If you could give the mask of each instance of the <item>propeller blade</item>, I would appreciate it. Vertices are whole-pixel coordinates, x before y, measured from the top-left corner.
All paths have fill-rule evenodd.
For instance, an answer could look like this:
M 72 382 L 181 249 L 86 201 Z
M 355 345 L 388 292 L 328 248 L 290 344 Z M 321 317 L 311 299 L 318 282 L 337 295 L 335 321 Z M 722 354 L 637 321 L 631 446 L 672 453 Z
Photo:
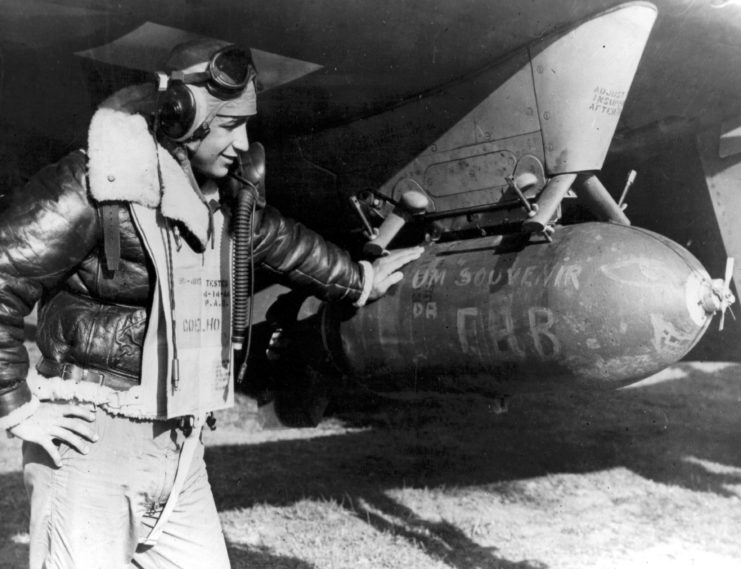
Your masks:
M 730 295 L 730 282 L 733 275 L 734 267 L 734 257 L 728 257 L 726 263 L 724 280 L 722 293 L 725 295 Z M 731 296 L 726 296 L 722 299 L 721 316 L 719 326 L 719 331 L 723 331 L 724 326 L 726 311 L 730 309 L 730 301 L 728 300 Z M 731 310 L 731 313 L 735 321 L 735 316 Z
M 732 279 L 734 268 L 734 257 L 728 257 L 726 265 L 725 275 L 724 282 L 724 286 L 727 290 L 729 288 L 731 277 Z

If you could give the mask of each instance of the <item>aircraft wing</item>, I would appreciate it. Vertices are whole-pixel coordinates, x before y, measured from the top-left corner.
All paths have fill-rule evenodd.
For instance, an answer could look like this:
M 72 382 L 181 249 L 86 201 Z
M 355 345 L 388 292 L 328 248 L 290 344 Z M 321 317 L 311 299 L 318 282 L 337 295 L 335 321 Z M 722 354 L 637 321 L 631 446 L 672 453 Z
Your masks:
M 163 3 L 138 0 L 6 0 L 0 24 L 0 47 L 3 55 L 2 120 L 25 129 L 40 130 L 69 141 L 69 128 L 85 121 L 64 122 L 60 116 L 88 112 L 113 84 L 130 78 L 117 78 L 101 64 L 92 71 L 78 55 L 138 33 L 142 26 L 159 26 L 164 43 L 181 33 L 223 38 L 263 51 L 314 64 L 321 69 L 261 99 L 261 109 L 277 132 L 310 132 L 375 114 L 492 66 L 516 50 L 601 10 L 618 5 L 620 1 L 540 0 L 528 3 L 436 0 L 357 2 L 330 0 L 301 4 L 286 0 L 270 2 L 218 0 L 201 5 L 182 0 Z M 710 121 L 734 112 L 741 79 L 730 71 L 738 65 L 741 7 L 734 0 L 657 0 L 658 17 L 623 115 L 623 128 L 632 129 L 676 117 Z M 60 101 L 55 105 L 48 104 L 49 88 Z
M 454 196 L 433 196 L 438 218 L 433 221 L 446 232 L 464 234 L 476 228 L 486 196 L 512 197 L 505 182 L 506 141 L 516 139 L 515 161 L 527 153 L 528 145 L 540 146 L 527 173 L 544 178 L 602 169 L 600 176 L 616 202 L 631 168 L 639 171 L 625 210 L 633 223 L 669 236 L 698 256 L 714 275 L 722 275 L 727 256 L 741 257 L 741 240 L 733 212 L 739 211 L 737 135 L 741 81 L 741 3 L 731 0 L 657 0 L 653 3 L 610 0 L 535 0 L 531 2 L 425 0 L 348 2 L 341 0 L 297 1 L 215 0 L 203 4 L 185 0 L 5 0 L 0 25 L 1 82 L 0 86 L 1 176 L 7 183 L 19 182 L 69 148 L 85 144 L 87 123 L 96 105 L 113 90 L 132 81 L 149 81 L 157 60 L 177 38 L 208 35 L 253 48 L 260 73 L 259 117 L 249 134 L 268 148 L 268 194 L 281 209 L 351 247 L 363 227 L 348 198 L 373 189 L 396 198 L 413 184 L 445 185 L 452 174 L 433 155 L 444 142 L 451 161 L 479 178 L 464 183 L 473 201 L 463 203 Z M 614 116 L 604 148 L 583 144 L 595 154 L 577 168 L 568 156 L 544 142 L 550 116 L 539 93 L 563 68 L 538 65 L 538 55 L 597 15 L 627 6 L 656 12 L 652 29 L 641 40 L 640 58 L 623 92 L 591 83 L 597 113 Z M 588 49 L 567 51 L 570 69 L 602 56 L 604 83 L 612 80 L 612 64 L 620 65 L 631 49 L 603 54 L 615 46 L 592 41 Z M 723 341 L 712 339 L 710 353 L 737 357 L 739 327 L 730 321 Z M 508 87 L 513 80 L 534 83 L 532 105 Z M 600 125 L 592 120 L 573 118 L 573 132 L 599 130 Z M 563 111 L 576 106 L 565 91 L 556 91 L 555 104 Z M 494 225 L 512 222 L 498 214 L 482 213 Z M 496 109 L 495 118 L 481 110 Z

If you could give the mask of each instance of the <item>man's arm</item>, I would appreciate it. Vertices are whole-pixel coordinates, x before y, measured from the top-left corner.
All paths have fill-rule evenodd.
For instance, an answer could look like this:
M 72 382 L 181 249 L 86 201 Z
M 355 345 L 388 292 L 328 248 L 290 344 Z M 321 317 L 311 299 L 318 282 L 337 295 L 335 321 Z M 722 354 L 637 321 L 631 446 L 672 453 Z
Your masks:
M 420 256 L 422 249 L 418 247 L 396 251 L 371 263 L 360 264 L 353 261 L 348 252 L 323 239 L 320 235 L 301 224 L 283 216 L 273 208 L 268 206 L 258 212 L 256 221 L 255 248 L 256 261 L 263 267 L 275 273 L 283 283 L 300 288 L 324 300 L 337 300 L 346 299 L 360 304 L 380 297 L 394 284 L 402 280 L 402 275 L 398 270 L 404 265 Z
M 25 381 L 29 365 L 28 355 L 24 345 L 24 320 L 45 291 L 52 289 L 65 279 L 80 261 L 95 245 L 95 235 L 99 230 L 95 208 L 89 205 L 85 183 L 85 156 L 81 153 L 74 153 L 58 163 L 42 170 L 26 186 L 5 194 L 0 203 L 0 428 L 10 428 L 34 413 L 38 404 L 33 397 Z

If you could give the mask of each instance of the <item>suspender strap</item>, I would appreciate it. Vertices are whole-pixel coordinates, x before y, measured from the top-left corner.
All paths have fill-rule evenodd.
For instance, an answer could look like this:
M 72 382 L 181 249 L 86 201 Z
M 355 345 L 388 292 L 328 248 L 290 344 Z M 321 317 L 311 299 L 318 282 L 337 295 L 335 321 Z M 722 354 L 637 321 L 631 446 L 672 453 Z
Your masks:
M 105 203 L 100 205 L 100 212 L 103 225 L 104 251 L 106 262 L 106 267 L 108 271 L 114 272 L 118 269 L 120 260 L 120 238 L 119 213 L 119 203 Z
M 204 417 L 196 418 L 192 431 L 187 436 L 181 448 L 177 469 L 172 489 L 165 505 L 158 519 L 150 531 L 149 535 L 139 543 L 148 546 L 152 546 L 156 544 L 176 505 L 189 471 L 195 450 L 200 443 L 200 432 L 204 422 Z

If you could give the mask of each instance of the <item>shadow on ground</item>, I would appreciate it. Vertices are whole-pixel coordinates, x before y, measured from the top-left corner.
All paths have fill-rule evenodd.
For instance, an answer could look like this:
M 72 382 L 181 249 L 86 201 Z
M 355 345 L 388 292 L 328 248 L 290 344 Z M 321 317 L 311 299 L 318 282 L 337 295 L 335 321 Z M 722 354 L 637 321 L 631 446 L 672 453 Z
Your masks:
M 341 496 L 355 489 L 483 485 L 557 473 L 580 473 L 623 467 L 656 482 L 727 495 L 724 484 L 737 478 L 706 470 L 688 456 L 741 469 L 741 448 L 736 438 L 741 429 L 741 365 L 731 366 L 722 371 L 702 372 L 683 365 L 688 377 L 616 392 L 529 395 L 514 399 L 509 414 L 494 414 L 488 401 L 474 396 L 429 399 L 421 402 L 392 402 L 368 414 L 348 414 L 343 418 L 356 426 L 372 427 L 361 432 L 302 440 L 285 440 L 246 446 L 217 446 L 206 449 L 217 496 L 230 507 L 250 506 L 258 501 L 280 506 L 311 496 Z
M 534 568 L 543 565 L 514 563 L 496 557 L 496 552 L 479 546 L 450 524 L 432 523 L 419 518 L 383 493 L 388 489 L 481 486 L 561 473 L 588 473 L 622 466 L 652 481 L 725 496 L 730 495 L 727 485 L 741 482 L 739 475 L 726 472 L 741 467 L 741 446 L 737 444 L 737 433 L 741 432 L 741 365 L 732 365 L 720 370 L 702 371 L 687 363 L 674 368 L 680 377 L 672 380 L 609 393 L 538 394 L 516 398 L 508 415 L 495 414 L 489 401 L 475 396 L 435 398 L 418 402 L 391 402 L 364 413 L 345 414 L 345 420 L 355 425 L 372 427 L 361 432 L 303 440 L 287 440 L 248 446 L 210 446 L 207 457 L 216 499 L 220 509 L 246 508 L 258 503 L 281 507 L 305 499 L 333 499 L 344 504 L 350 496 L 354 513 L 378 529 L 392 531 L 420 544 L 428 553 L 459 569 L 471 569 L 487 563 L 499 567 Z M 389 517 L 406 520 L 405 528 L 388 521 Z M 702 465 L 709 462 L 723 466 L 715 471 Z M 366 502 L 370 508 L 356 506 Z
M 228 544 L 229 554 L 233 569 L 247 568 L 252 569 L 315 569 L 313 565 L 302 560 L 288 557 L 274 555 L 259 548 L 245 547 L 238 544 Z
M 358 432 L 305 439 L 283 440 L 250 445 L 208 446 L 207 457 L 211 481 L 220 512 L 258 505 L 289 506 L 304 499 L 333 500 L 379 531 L 390 532 L 417 544 L 430 555 L 457 569 L 471 569 L 484 566 L 508 569 L 544 569 L 538 562 L 513 562 L 499 557 L 495 548 L 480 547 L 454 524 L 425 520 L 387 495 L 388 489 L 489 486 L 492 492 L 500 491 L 497 484 L 561 473 L 587 473 L 622 467 L 655 482 L 725 496 L 730 495 L 729 485 L 741 483 L 741 446 L 737 443 L 741 425 L 741 364 L 716 370 L 684 364 L 674 367 L 680 378 L 610 393 L 539 394 L 514 398 L 509 414 L 494 414 L 490 401 L 474 396 L 436 398 L 415 402 L 390 402 L 370 411 L 347 413 L 343 418 L 349 425 L 370 427 Z M 14 543 L 12 537 L 27 530 L 25 496 L 19 471 L 0 476 L 1 532 L 0 567 L 25 567 L 13 561 L 25 557 L 27 545 Z M 278 557 L 260 549 L 233 544 L 229 546 L 235 567 L 311 569 L 313 565 L 299 559 Z

